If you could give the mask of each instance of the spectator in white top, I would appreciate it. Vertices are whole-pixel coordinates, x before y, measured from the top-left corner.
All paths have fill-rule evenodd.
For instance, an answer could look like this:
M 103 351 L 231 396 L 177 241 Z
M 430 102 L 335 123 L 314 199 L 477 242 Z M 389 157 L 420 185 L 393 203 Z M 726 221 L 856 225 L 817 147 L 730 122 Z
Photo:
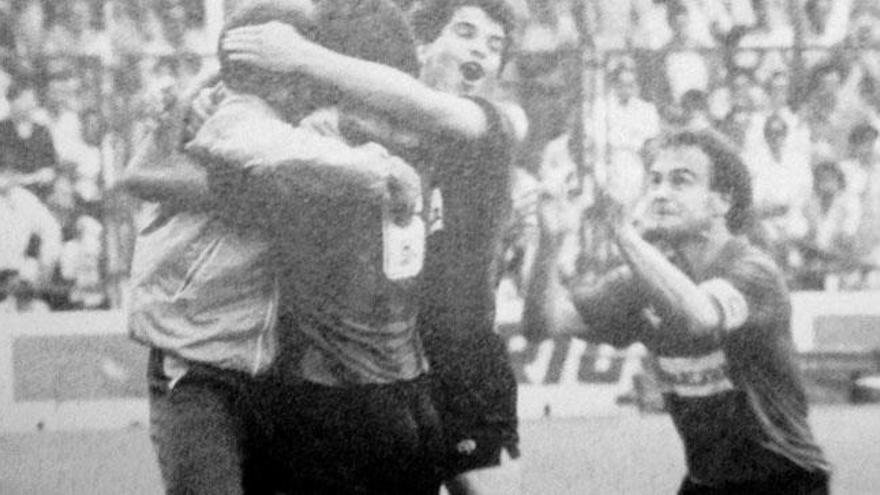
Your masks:
M 840 65 L 841 59 L 817 67 L 811 74 L 807 90 L 807 100 L 799 111 L 799 116 L 809 128 L 814 153 L 820 151 L 827 153 L 832 157 L 846 156 L 848 152 L 848 135 L 853 126 L 864 123 L 875 124 L 878 120 L 877 113 L 859 93 L 858 88 L 861 84 L 861 78 L 856 78 L 856 71 L 852 70 L 848 72 Z
M 759 222 L 759 227 L 763 245 L 777 258 L 777 262 L 783 265 L 788 264 L 789 241 L 800 233 L 793 231 L 805 203 L 810 194 L 812 183 L 811 172 L 807 162 L 801 161 L 798 154 L 794 153 L 785 144 L 788 131 L 787 126 L 781 118 L 772 116 L 766 120 L 764 133 L 765 137 L 764 145 L 746 150 L 743 157 L 750 170 L 753 181 L 754 210 Z
M 103 227 L 99 221 L 87 215 L 82 215 L 76 221 L 76 237 L 64 243 L 60 263 L 60 271 L 62 278 L 72 283 L 69 296 L 74 308 L 81 309 L 95 309 L 103 306 L 107 301 L 102 280 L 100 262 L 102 251 L 102 241 Z
M 851 258 L 854 239 L 859 224 L 859 212 L 856 204 L 849 200 L 845 192 L 847 186 L 845 175 L 835 161 L 824 161 L 816 165 L 813 170 L 813 186 L 812 193 L 802 209 L 802 235 L 798 236 L 797 246 L 800 257 L 798 264 L 797 289 L 822 290 L 826 288 L 826 278 L 843 268 L 844 261 Z
M 618 198 L 631 206 L 642 193 L 645 177 L 645 170 L 641 158 L 641 151 L 646 141 L 658 135 L 660 131 L 660 121 L 656 106 L 640 98 L 636 75 L 632 68 L 622 64 L 611 75 L 611 83 L 613 94 L 607 99 L 605 123 L 607 127 L 607 156 L 609 167 L 609 187 L 614 190 Z
M 690 12 L 686 5 L 676 2 L 667 3 L 667 19 L 674 35 L 669 43 L 665 48 L 666 52 L 664 58 L 664 75 L 669 85 L 670 95 L 673 101 L 678 101 L 685 92 L 692 89 L 708 91 L 711 83 L 711 74 L 710 65 L 701 49 L 708 48 L 714 45 L 711 41 L 694 36 L 691 21 Z
M 751 149 L 762 145 L 765 140 L 764 130 L 768 119 L 772 116 L 778 117 L 787 125 L 787 135 L 784 147 L 794 153 L 800 153 L 800 159 L 805 163 L 809 161 L 810 151 L 810 131 L 798 115 L 793 112 L 789 103 L 789 94 L 790 82 L 788 74 L 782 71 L 777 71 L 771 74 L 764 85 L 765 94 L 767 95 L 766 106 L 760 108 L 753 114 L 746 132 L 744 149 Z
M 829 48 L 843 41 L 847 35 L 849 20 L 852 8 L 852 0 L 806 0 L 803 6 L 805 43 L 808 47 Z
M 50 278 L 58 262 L 61 245 L 60 227 L 48 209 L 39 200 L 36 196 L 18 185 L 15 173 L 8 169 L 0 169 L 0 269 L 13 270 L 19 279 L 38 289 L 42 288 Z M 39 252 L 35 258 L 28 256 L 28 249 L 35 236 L 39 241 Z

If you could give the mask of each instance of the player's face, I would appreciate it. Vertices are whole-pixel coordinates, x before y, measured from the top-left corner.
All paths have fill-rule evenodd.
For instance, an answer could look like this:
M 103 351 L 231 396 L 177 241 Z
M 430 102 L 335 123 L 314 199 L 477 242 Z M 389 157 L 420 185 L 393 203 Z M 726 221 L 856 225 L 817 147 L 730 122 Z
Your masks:
M 655 232 L 672 241 L 698 237 L 709 229 L 717 219 L 722 221 L 729 205 L 721 193 L 710 189 L 711 162 L 708 156 L 699 148 L 690 146 L 661 149 L 650 170 L 647 197 L 649 202 L 647 212 L 649 223 Z
M 501 58 L 507 41 L 502 25 L 492 19 L 482 9 L 472 6 L 465 6 L 456 9 L 449 22 L 434 41 L 419 46 L 419 56 L 422 67 L 422 78 L 425 83 L 438 90 L 463 95 L 477 94 L 484 90 L 488 82 L 497 76 L 501 66 Z

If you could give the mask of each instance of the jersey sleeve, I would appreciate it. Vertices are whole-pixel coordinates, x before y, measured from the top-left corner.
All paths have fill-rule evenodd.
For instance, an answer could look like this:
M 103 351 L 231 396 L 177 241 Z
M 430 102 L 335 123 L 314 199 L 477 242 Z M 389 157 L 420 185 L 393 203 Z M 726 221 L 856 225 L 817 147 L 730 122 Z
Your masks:
M 782 317 L 789 307 L 788 295 L 781 272 L 770 259 L 765 256 L 755 253 L 738 260 L 717 276 L 703 282 L 699 285 L 712 299 L 721 314 L 721 331 L 726 332 L 734 332 L 743 328 L 766 328 Z
M 592 342 L 606 343 L 619 348 L 626 347 L 642 339 L 651 326 L 650 320 L 645 316 L 648 306 L 646 297 L 640 290 L 630 270 L 624 266 L 605 274 L 596 283 L 576 285 L 571 292 L 572 301 L 589 330 L 585 337 Z
M 454 176 L 472 177 L 479 183 L 485 183 L 487 178 L 509 175 L 512 162 L 515 137 L 513 125 L 502 110 L 495 104 L 483 98 L 472 97 L 468 98 L 482 109 L 486 120 L 487 130 L 481 137 L 474 139 L 466 139 L 462 137 L 451 138 L 441 136 L 437 138 L 447 140 L 442 148 L 444 152 L 457 158 L 445 160 L 445 169 L 440 172 Z M 473 167 L 474 157 L 479 157 L 485 166 L 479 167 Z M 508 177 L 504 183 L 510 182 Z
M 289 125 L 252 100 L 240 100 L 219 109 L 203 126 L 186 149 L 200 158 L 209 170 L 212 189 L 218 195 L 233 199 L 237 210 L 245 210 L 284 222 L 292 214 L 307 214 L 313 207 L 330 207 L 337 203 L 381 204 L 391 199 L 396 210 L 413 210 L 420 197 L 420 178 L 413 168 L 378 144 L 370 143 L 351 147 L 338 136 L 328 136 L 306 127 Z

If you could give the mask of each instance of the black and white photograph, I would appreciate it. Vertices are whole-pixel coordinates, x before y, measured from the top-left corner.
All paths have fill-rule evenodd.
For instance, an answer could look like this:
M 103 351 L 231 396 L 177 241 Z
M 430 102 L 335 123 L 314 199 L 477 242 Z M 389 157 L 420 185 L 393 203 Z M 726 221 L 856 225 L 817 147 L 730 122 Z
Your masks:
M 0 0 L 0 495 L 869 495 L 880 493 L 880 0 Z

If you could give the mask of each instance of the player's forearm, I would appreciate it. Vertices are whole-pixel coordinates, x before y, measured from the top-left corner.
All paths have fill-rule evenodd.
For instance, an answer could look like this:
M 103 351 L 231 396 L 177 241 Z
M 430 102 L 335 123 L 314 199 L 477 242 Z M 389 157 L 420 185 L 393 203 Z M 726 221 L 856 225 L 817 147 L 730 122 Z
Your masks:
M 588 330 L 572 301 L 570 293 L 561 283 L 558 267 L 558 261 L 560 246 L 552 240 L 544 238 L 539 242 L 531 267 L 531 272 L 527 279 L 525 298 L 522 319 L 522 334 L 528 339 L 534 341 L 557 335 L 585 334 Z
M 191 209 L 205 208 L 212 201 L 207 172 L 195 157 L 160 143 L 155 131 L 143 139 L 133 157 L 117 182 L 116 187 L 142 200 L 163 203 L 172 203 Z
M 469 139 L 474 139 L 483 135 L 488 127 L 484 112 L 470 100 L 430 88 L 417 79 L 399 70 L 385 65 L 345 56 L 330 50 L 316 47 L 320 56 L 310 57 L 308 62 L 301 65 L 300 70 L 317 79 L 334 86 L 353 99 L 422 131 L 451 133 Z
M 688 323 L 686 330 L 693 335 L 706 335 L 715 330 L 722 321 L 717 307 L 710 297 L 704 292 L 683 272 L 669 261 L 662 252 L 642 238 L 633 226 L 626 225 L 615 228 L 617 244 L 633 273 L 645 288 L 650 301 L 667 311 L 683 316 Z

